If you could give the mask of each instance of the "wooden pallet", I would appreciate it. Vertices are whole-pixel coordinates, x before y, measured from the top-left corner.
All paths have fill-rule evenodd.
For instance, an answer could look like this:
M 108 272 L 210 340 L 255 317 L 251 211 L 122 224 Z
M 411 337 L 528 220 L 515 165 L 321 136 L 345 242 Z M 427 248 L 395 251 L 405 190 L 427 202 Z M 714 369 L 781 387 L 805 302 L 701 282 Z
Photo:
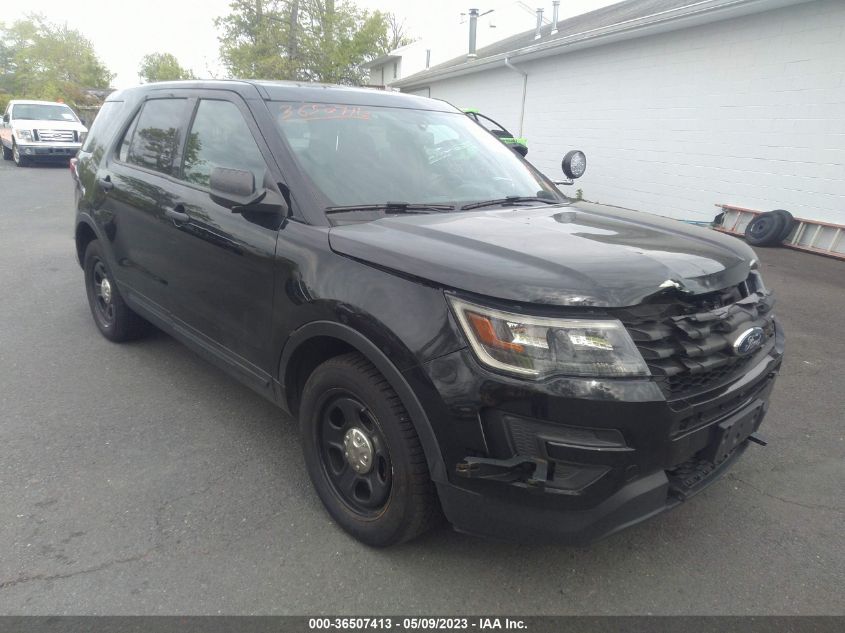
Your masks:
M 794 249 L 814 253 L 845 260 L 845 225 L 822 222 L 800 218 L 795 218 L 796 222 L 791 232 L 784 241 L 783 246 Z M 747 226 L 751 220 L 763 212 L 727 204 L 717 204 L 724 214 L 720 223 L 713 226 L 717 230 L 734 235 L 744 235 Z

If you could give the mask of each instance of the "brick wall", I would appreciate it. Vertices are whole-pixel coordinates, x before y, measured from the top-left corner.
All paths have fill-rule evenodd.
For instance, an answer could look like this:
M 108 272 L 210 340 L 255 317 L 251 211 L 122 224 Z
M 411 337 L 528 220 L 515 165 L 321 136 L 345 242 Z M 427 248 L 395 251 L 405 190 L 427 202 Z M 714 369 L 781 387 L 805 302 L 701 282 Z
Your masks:
M 845 224 L 845 1 L 822 0 L 750 16 L 574 52 L 519 65 L 529 73 L 524 134 L 529 140 L 529 159 L 552 178 L 560 177 L 559 161 L 567 149 L 580 148 L 588 154 L 588 173 L 578 183 L 586 198 L 679 218 L 709 220 L 716 213 L 714 202 L 725 202 L 758 209 L 788 208 L 796 215 Z M 505 67 L 430 84 L 430 94 L 461 107 L 477 107 L 518 134 L 522 76 Z

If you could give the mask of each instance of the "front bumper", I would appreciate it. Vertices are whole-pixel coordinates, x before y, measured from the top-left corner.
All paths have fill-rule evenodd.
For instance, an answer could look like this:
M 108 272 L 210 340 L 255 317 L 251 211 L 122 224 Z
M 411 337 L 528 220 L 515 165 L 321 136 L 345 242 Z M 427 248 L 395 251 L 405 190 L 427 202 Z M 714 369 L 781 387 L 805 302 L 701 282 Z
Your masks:
M 34 144 L 19 144 L 18 149 L 21 156 L 34 161 L 67 160 L 75 156 L 81 147 L 81 143 L 62 143 L 58 144 L 40 143 Z
M 745 373 L 728 384 L 681 399 L 669 400 L 650 381 L 579 381 L 559 380 L 533 386 L 490 375 L 478 367 L 466 350 L 432 361 L 428 371 L 450 414 L 451 439 L 445 447 L 448 480 L 436 483 L 445 515 L 458 531 L 513 540 L 545 538 L 576 545 L 604 537 L 676 506 L 716 481 L 744 452 L 762 422 L 782 359 L 784 338 L 779 330 L 772 345 L 755 357 Z M 452 383 L 457 380 L 467 389 L 461 394 Z

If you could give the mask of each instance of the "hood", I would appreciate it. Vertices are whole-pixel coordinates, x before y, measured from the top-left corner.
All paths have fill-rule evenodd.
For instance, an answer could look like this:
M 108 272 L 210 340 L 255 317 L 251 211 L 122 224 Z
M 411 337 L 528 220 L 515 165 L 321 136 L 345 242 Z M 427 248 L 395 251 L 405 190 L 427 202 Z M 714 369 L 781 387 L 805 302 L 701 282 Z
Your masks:
M 514 207 L 501 210 L 387 217 L 374 221 L 331 228 L 329 236 L 331 248 L 337 253 L 452 288 L 510 301 L 567 306 L 621 307 L 639 304 L 648 296 L 673 288 L 694 294 L 723 289 L 746 279 L 755 253 L 741 240 L 708 229 L 649 214 L 583 203 L 576 206 Z

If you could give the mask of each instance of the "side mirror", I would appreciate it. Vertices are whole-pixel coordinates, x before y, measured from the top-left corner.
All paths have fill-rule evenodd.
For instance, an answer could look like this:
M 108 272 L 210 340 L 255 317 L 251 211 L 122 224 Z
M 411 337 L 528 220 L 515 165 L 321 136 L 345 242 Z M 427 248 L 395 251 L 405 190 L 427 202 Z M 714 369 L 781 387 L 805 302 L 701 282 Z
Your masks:
M 276 192 L 266 188 L 256 189 L 254 173 L 250 171 L 216 167 L 210 173 L 209 185 L 211 190 L 210 197 L 215 203 L 230 209 L 232 213 L 242 214 L 247 220 L 272 228 L 278 228 L 276 218 L 287 209 L 287 205 L 283 198 Z
M 211 190 L 210 196 L 215 203 L 230 209 L 237 213 L 239 208 L 258 203 L 265 195 L 267 191 L 256 192 L 254 173 L 250 171 L 215 167 L 211 170 L 209 184 Z
M 224 194 L 230 194 L 236 197 L 241 198 L 251 196 L 255 191 L 255 180 L 254 175 L 251 171 L 241 170 L 219 167 L 215 167 L 211 170 L 210 177 L 210 188 L 214 191 Z
M 585 154 L 579 150 L 572 150 L 567 153 L 562 160 L 561 167 L 565 175 L 570 179 L 576 179 L 582 177 L 586 170 L 587 162 Z
M 3 116 L 3 123 L 9 123 L 10 119 L 10 115 L 7 113 L 6 112 Z

